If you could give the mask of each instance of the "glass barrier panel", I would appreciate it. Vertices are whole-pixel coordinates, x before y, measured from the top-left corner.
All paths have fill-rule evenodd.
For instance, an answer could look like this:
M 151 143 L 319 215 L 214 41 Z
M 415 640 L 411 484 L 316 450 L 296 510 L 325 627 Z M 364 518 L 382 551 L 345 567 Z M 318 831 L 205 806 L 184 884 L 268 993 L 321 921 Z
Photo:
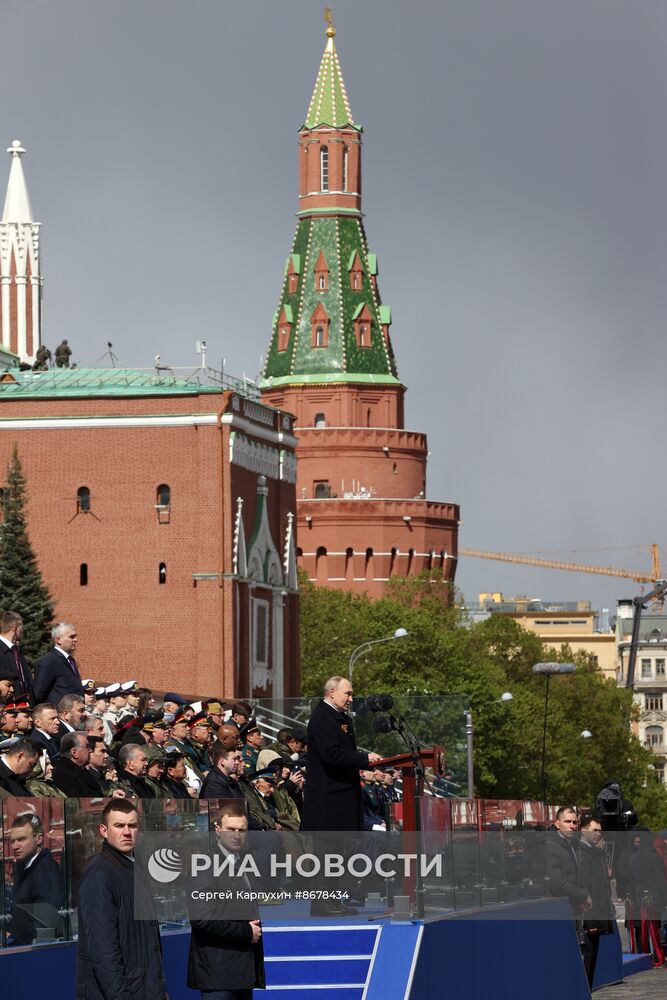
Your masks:
M 17 798 L 2 799 L 3 917 L 3 943 L 7 948 L 51 943 L 71 939 L 71 930 L 67 906 L 64 821 L 64 800 L 59 798 Z
M 103 811 L 109 800 L 91 798 L 65 799 L 66 833 L 68 862 L 67 869 L 67 885 L 69 906 L 71 913 L 72 933 L 76 936 L 78 925 L 77 913 L 78 887 L 83 871 L 100 850 L 103 843 L 100 827 Z M 160 800 L 144 799 L 136 802 L 140 820 L 140 832 L 168 834 L 174 850 L 178 849 L 179 838 L 190 832 L 203 832 L 209 829 L 209 803 L 203 800 L 165 799 Z M 164 929 L 180 927 L 187 923 L 187 913 L 184 900 L 177 894 L 159 890 L 154 896 L 157 918 Z

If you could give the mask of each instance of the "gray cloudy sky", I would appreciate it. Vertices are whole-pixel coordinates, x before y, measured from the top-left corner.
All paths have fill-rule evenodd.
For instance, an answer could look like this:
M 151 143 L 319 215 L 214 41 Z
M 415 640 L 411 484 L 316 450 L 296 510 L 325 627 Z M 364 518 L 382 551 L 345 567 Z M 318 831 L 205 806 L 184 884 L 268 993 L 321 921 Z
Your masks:
M 364 205 L 370 248 L 379 254 L 382 295 L 394 312 L 392 334 L 402 380 L 408 385 L 407 426 L 430 434 L 429 496 L 461 503 L 463 546 L 511 551 L 576 550 L 555 557 L 641 568 L 650 562 L 635 546 L 664 540 L 662 503 L 667 477 L 663 448 L 667 237 L 667 60 L 667 7 L 663 0 L 338 0 L 334 7 L 338 49 L 355 119 L 364 125 Z M 2 146 L 19 137 L 28 149 L 24 164 L 35 215 L 43 223 L 46 339 L 51 346 L 67 335 L 81 364 L 95 363 L 111 340 L 122 365 L 149 366 L 156 352 L 173 365 L 194 363 L 195 339 L 206 337 L 212 362 L 224 354 L 229 370 L 255 375 L 267 343 L 296 219 L 296 132 L 303 121 L 325 40 L 321 3 L 308 0 L 233 3 L 225 0 L 0 0 L 3 76 L 0 124 Z M 482 589 L 608 604 L 637 592 L 632 583 L 461 559 L 457 581 L 471 599 Z

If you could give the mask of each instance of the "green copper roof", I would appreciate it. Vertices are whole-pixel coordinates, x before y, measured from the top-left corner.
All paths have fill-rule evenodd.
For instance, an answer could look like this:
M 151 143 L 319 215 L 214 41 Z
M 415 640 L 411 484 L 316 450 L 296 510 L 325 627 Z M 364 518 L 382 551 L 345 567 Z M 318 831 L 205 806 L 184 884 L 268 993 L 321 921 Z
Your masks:
M 53 368 L 43 372 L 21 371 L 13 369 L 0 374 L 0 390 L 0 399 L 95 397 L 105 397 L 197 395 L 203 393 L 220 393 L 223 389 L 213 386 L 204 386 L 177 378 L 167 372 L 153 372 L 115 368 L 83 368 Z
M 311 217 L 298 222 L 291 254 L 299 256 L 303 266 L 296 283 L 285 277 L 260 388 L 285 384 L 311 384 L 331 382 L 398 384 L 398 376 L 390 340 L 382 332 L 391 320 L 389 307 L 382 305 L 376 285 L 370 278 L 378 271 L 375 255 L 369 255 L 361 219 L 346 217 Z M 370 315 L 371 334 L 369 346 L 358 346 L 355 323 L 365 307 Z M 321 289 L 314 269 L 321 254 L 326 261 L 328 277 L 327 288 Z M 360 288 L 352 288 L 350 264 L 358 254 L 361 265 Z M 326 347 L 313 344 L 313 327 L 321 324 L 326 327 Z M 284 333 L 279 338 L 278 321 L 283 312 L 291 328 L 286 347 Z
M 359 129 L 354 123 L 333 38 L 329 36 L 326 44 L 304 126 L 305 129 L 313 129 L 324 124 L 336 129 L 350 126 Z

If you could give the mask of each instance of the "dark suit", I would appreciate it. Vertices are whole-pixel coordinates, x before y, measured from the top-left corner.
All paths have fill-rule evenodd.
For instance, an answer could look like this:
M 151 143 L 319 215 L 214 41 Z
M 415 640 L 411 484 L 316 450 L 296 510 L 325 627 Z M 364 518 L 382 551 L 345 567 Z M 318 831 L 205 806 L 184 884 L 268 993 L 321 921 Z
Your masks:
M 61 698 L 67 694 L 76 694 L 84 697 L 83 687 L 79 673 L 78 668 L 72 669 L 67 659 L 54 647 L 37 662 L 33 685 L 35 698 L 37 703 L 50 702 L 57 706 Z
M 30 796 L 30 792 L 25 783 L 26 777 L 17 775 L 5 764 L 4 760 L 0 756 L 0 786 L 10 793 L 13 796 Z
M 358 771 L 369 767 L 368 753 L 357 751 L 351 718 L 346 713 L 338 711 L 322 700 L 315 709 L 308 725 L 307 775 L 301 829 L 307 831 L 356 831 L 362 829 L 360 776 Z
M 58 760 L 60 755 L 59 742 L 59 737 L 51 737 L 42 731 L 34 728 L 31 733 L 29 738 L 32 743 L 41 750 L 46 750 L 50 760 L 53 764 Z
M 53 776 L 53 783 L 69 797 L 102 797 L 103 791 L 101 783 L 93 773 L 86 768 L 73 762 L 69 758 L 61 757 L 54 767 Z
M 8 670 L 13 673 L 14 679 L 14 694 L 17 695 L 23 693 L 28 695 L 32 705 L 35 704 L 34 698 L 33 681 L 32 672 L 24 656 L 18 650 L 18 657 L 20 666 L 17 666 L 16 657 L 14 650 L 15 646 L 8 647 L 4 641 L 0 640 L 0 667 Z

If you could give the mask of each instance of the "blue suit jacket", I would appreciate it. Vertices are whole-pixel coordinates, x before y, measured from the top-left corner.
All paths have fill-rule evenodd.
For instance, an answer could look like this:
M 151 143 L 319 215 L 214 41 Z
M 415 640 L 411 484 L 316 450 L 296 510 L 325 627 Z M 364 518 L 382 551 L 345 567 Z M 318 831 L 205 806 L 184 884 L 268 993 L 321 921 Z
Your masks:
M 60 699 L 66 694 L 73 694 L 84 695 L 83 687 L 78 669 L 74 672 L 63 655 L 53 648 L 37 662 L 33 686 L 36 703 L 50 702 L 57 706 Z

